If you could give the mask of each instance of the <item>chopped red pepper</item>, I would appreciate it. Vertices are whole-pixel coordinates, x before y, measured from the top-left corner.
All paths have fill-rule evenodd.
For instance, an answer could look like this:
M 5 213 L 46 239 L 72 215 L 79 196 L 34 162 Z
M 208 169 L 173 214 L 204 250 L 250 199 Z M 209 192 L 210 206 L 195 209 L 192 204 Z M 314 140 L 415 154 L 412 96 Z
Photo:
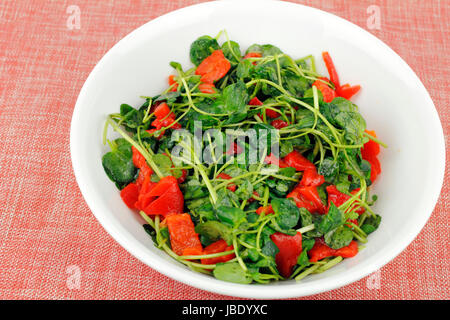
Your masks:
M 356 94 L 361 88 L 361 86 L 359 85 L 351 86 L 348 84 L 346 84 L 342 86 L 337 88 L 336 91 L 337 95 L 344 98 L 349 100 L 352 96 Z
M 263 213 L 267 215 L 268 214 L 273 214 L 274 212 L 273 207 L 272 209 L 272 205 L 267 205 L 269 206 L 263 206 L 259 207 L 256 211 L 257 214 L 259 215 Z
M 271 239 L 278 248 L 279 250 L 275 257 L 277 268 L 281 275 L 287 278 L 292 274 L 293 268 L 297 263 L 297 260 L 302 251 L 302 236 L 299 231 L 295 236 L 288 235 L 280 232 L 276 232 L 270 236 Z
M 325 83 L 319 80 L 316 80 L 312 85 L 317 87 L 317 89 L 321 92 L 323 97 L 323 101 L 328 103 L 332 101 L 333 99 L 337 97 L 337 96 L 336 92 Z M 328 82 L 329 81 L 328 79 L 324 77 L 322 77 L 318 78 L 324 80 Z
M 258 52 L 250 52 L 244 56 L 243 59 L 252 58 L 257 57 L 258 58 L 262 57 L 262 54 Z M 251 63 L 254 65 L 256 65 L 257 64 L 255 60 L 254 62 Z
M 326 213 L 326 208 L 322 202 L 322 201 L 315 186 L 302 186 L 298 185 L 285 197 L 292 198 L 296 204 L 300 208 L 306 208 L 310 213 L 316 212 L 322 214 Z
M 170 90 L 170 92 L 172 92 L 177 91 L 178 87 L 178 84 L 174 79 L 175 76 L 174 75 L 170 75 L 168 79 L 169 86 L 174 85 Z
M 146 179 L 141 189 L 138 199 L 135 206 L 149 215 L 161 215 L 166 216 L 178 213 L 182 213 L 184 208 L 184 200 L 183 195 L 180 190 L 176 179 L 172 176 L 168 176 L 163 178 L 156 184 Z
M 341 87 L 340 86 L 339 78 L 335 67 L 330 55 L 329 54 L 328 52 L 323 52 L 322 55 L 324 61 L 328 72 L 329 74 L 330 80 L 334 85 L 337 88 Z
M 233 245 L 228 245 L 225 240 L 221 239 L 211 244 L 204 248 L 203 253 L 204 254 L 211 254 L 223 252 L 232 250 L 234 249 Z M 236 254 L 232 253 L 227 255 L 214 258 L 211 258 L 201 259 L 201 263 L 204 264 L 213 264 L 226 262 L 234 258 Z
M 300 153 L 295 150 L 290 153 L 284 157 L 284 160 L 287 166 L 295 168 L 298 171 L 303 171 L 307 169 L 315 169 L 315 167 L 313 163 L 306 158 Z
M 300 186 L 319 186 L 325 182 L 324 176 L 317 173 L 317 171 L 314 167 L 314 169 L 306 169 L 303 174 L 302 180 L 300 182 Z
M 251 105 L 263 105 L 263 104 L 256 96 L 250 100 L 248 104 Z
M 226 153 L 228 155 L 241 154 L 243 152 L 243 148 L 236 143 L 234 141 L 230 146 Z
M 273 120 L 271 123 L 272 126 L 277 129 L 280 129 L 288 126 L 288 123 L 280 119 L 275 119 L 277 120 Z M 266 110 L 269 111 L 273 111 L 271 110 Z
M 138 199 L 139 193 L 139 188 L 136 183 L 131 183 L 121 190 L 120 195 L 125 204 L 131 209 L 135 209 L 135 204 Z
M 196 69 L 195 74 L 202 76 L 200 80 L 205 83 L 212 83 L 217 80 L 221 79 L 229 70 L 231 66 L 230 62 L 226 59 L 221 49 L 214 51 L 211 55 L 204 59 Z
M 217 175 L 217 178 L 228 180 L 233 178 L 229 175 L 225 173 L 221 173 Z M 230 183 L 229 185 L 228 183 L 227 189 L 233 192 L 235 192 L 237 187 L 234 183 Z
M 355 256 L 358 252 L 358 246 L 356 241 L 352 240 L 348 246 L 338 249 L 333 249 L 327 246 L 322 238 L 316 239 L 315 243 L 312 249 L 307 252 L 310 258 L 310 262 L 316 262 L 327 257 L 335 257 L 340 256 L 344 258 L 349 258 Z
M 288 166 L 284 160 L 278 158 L 272 153 L 265 157 L 265 158 L 264 162 L 268 164 L 273 164 L 281 168 L 283 168 L 288 167 Z
M 216 93 L 214 84 L 210 83 L 201 83 L 199 86 L 199 90 L 203 93 L 209 94 L 213 94 Z
M 178 214 L 172 215 L 166 217 L 166 221 L 168 228 L 170 237 L 171 247 L 174 252 L 178 255 L 195 255 L 202 254 L 203 250 L 202 246 L 199 239 L 198 235 L 195 231 L 194 225 L 189 214 L 185 213 Z
M 380 151 L 380 146 L 375 141 L 371 140 L 370 139 L 367 143 L 366 142 L 361 150 L 361 152 L 362 158 L 367 161 L 371 164 L 371 175 L 370 179 L 373 183 L 378 175 L 379 174 L 381 173 L 381 166 L 379 161 L 377 157 Z M 374 131 L 370 131 L 366 130 L 366 132 L 374 137 L 376 137 L 376 135 Z
M 352 197 L 339 191 L 335 185 L 330 185 L 326 187 L 326 189 L 328 196 L 328 210 L 332 201 L 336 207 L 338 207 L 345 203 L 347 200 L 351 198 Z M 364 208 L 360 208 L 356 211 L 358 214 L 362 214 L 365 210 Z M 360 189 L 356 189 L 351 192 L 353 194 L 357 193 Z
M 335 92 L 336 96 L 342 97 L 346 99 L 349 99 L 361 89 L 361 86 L 358 85 L 354 86 L 350 86 L 349 84 L 345 84 L 341 86 L 337 72 L 331 57 L 328 52 L 323 52 L 322 55 L 324 61 L 329 74 L 331 83 L 335 86 Z M 322 93 L 324 97 L 325 102 L 332 102 L 331 96 L 328 96 L 330 92 L 327 92 L 327 99 L 325 99 L 325 95 L 323 91 L 317 85 L 317 87 Z

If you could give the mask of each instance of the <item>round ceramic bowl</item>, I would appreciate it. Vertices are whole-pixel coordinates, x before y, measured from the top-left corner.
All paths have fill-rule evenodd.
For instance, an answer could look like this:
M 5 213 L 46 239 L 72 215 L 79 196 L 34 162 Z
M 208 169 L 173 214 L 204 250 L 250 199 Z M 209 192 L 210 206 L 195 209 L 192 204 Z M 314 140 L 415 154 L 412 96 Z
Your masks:
M 88 206 L 109 234 L 128 251 L 150 267 L 174 279 L 198 288 L 226 295 L 253 298 L 283 298 L 305 296 L 337 288 L 358 280 L 377 270 L 396 256 L 417 236 L 431 214 L 441 189 L 445 164 L 445 151 L 442 127 L 430 96 L 414 72 L 393 50 L 369 33 L 349 22 L 331 14 L 305 6 L 275 1 L 218 1 L 191 6 L 170 13 L 153 20 L 134 31 L 120 41 L 103 57 L 90 74 L 79 95 L 72 119 L 70 140 L 72 161 L 77 181 Z M 366 119 L 368 128 L 377 132 L 378 137 L 389 146 L 380 153 L 382 172 L 372 188 L 379 198 L 374 208 L 382 217 L 382 224 L 376 232 L 370 235 L 366 248 L 353 258 L 347 259 L 335 267 L 321 274 L 312 275 L 300 281 L 281 281 L 266 285 L 244 285 L 220 281 L 211 276 L 196 273 L 169 257 L 166 253 L 155 248 L 151 239 L 142 228 L 143 220 L 123 203 L 115 186 L 105 174 L 100 159 L 107 149 L 102 143 L 102 130 L 106 115 L 118 111 L 121 102 L 137 106 L 142 103 L 141 95 L 156 95 L 167 87 L 167 76 L 173 71 L 168 62 L 174 60 L 182 63 L 184 67 L 190 66 L 189 49 L 191 42 L 201 35 L 214 35 L 225 28 L 230 38 L 238 42 L 243 49 L 254 43 L 271 43 L 295 58 L 315 54 L 320 74 L 327 74 L 321 59 L 321 51 L 329 51 L 343 81 L 362 85 L 362 90 L 353 99 Z

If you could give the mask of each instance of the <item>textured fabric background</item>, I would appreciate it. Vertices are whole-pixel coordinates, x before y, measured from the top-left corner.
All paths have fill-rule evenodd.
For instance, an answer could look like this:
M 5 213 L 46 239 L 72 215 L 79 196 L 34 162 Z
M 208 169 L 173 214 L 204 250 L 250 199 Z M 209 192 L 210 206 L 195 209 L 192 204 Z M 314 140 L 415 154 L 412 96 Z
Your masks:
M 117 41 L 142 24 L 172 10 L 192 4 L 198 1 L 87 1 L 1 0 L 0 5 L 0 298 L 7 299 L 221 299 L 227 297 L 199 290 L 169 279 L 141 263 L 122 248 L 108 235 L 96 220 L 83 200 L 72 171 L 69 149 L 69 127 L 76 98 L 88 74 L 99 60 Z M 299 2 L 328 11 L 349 20 L 366 29 L 368 16 L 367 9 L 371 4 L 379 6 L 381 14 L 380 29 L 370 31 L 389 45 L 414 69 L 429 91 L 439 113 L 445 132 L 448 158 L 450 87 L 450 55 L 448 43 L 450 39 L 450 1 L 393 0 L 389 1 L 373 0 L 343 1 L 309 0 Z M 340 289 L 309 297 L 311 299 L 449 299 L 449 180 L 447 171 L 441 196 L 431 218 L 415 241 L 398 257 L 375 274 Z M 66 26 L 69 15 L 66 10 L 71 5 L 77 5 L 81 11 L 80 28 L 71 30 Z M 79 283 L 72 281 L 78 272 L 81 276 Z

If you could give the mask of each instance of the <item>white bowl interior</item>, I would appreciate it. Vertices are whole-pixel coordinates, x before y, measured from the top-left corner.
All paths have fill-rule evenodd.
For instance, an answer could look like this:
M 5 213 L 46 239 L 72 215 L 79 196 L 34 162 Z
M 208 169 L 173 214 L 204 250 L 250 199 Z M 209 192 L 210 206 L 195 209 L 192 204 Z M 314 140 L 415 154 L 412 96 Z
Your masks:
M 229 295 L 259 298 L 282 298 L 313 294 L 338 287 L 357 280 L 378 269 L 402 251 L 414 238 L 426 222 L 437 200 L 442 183 L 445 159 L 442 129 L 434 106 L 426 90 L 411 69 L 386 45 L 358 27 L 342 19 L 315 9 L 289 3 L 266 1 L 263 6 L 247 1 L 234 4 L 231 0 L 193 6 L 176 11 L 155 20 L 136 30 L 113 47 L 92 72 L 81 92 L 75 108 L 71 131 L 71 150 L 75 174 L 81 190 L 90 208 L 108 232 L 125 248 L 149 266 L 173 278 L 199 288 Z M 143 231 L 141 218 L 124 205 L 115 186 L 107 177 L 101 165 L 101 157 L 108 150 L 101 142 L 102 131 L 106 115 L 118 111 L 121 103 L 127 103 L 136 107 L 143 103 L 142 95 L 156 95 L 167 87 L 167 76 L 173 72 L 168 62 L 177 60 L 186 68 L 190 66 L 189 49 L 191 42 L 199 36 L 207 34 L 214 36 L 222 29 L 226 29 L 230 38 L 240 44 L 243 51 L 252 43 L 272 43 L 295 58 L 314 53 L 320 73 L 327 74 L 321 59 L 321 51 L 329 51 L 336 65 L 342 83 L 361 84 L 362 90 L 353 100 L 359 107 L 367 122 L 368 128 L 376 131 L 379 138 L 388 144 L 389 148 L 381 151 L 380 157 L 382 172 L 372 189 L 379 197 L 374 209 L 384 218 L 380 228 L 370 236 L 366 248 L 355 257 L 322 274 L 311 276 L 298 283 L 292 281 L 280 282 L 269 285 L 241 285 L 223 282 L 191 271 L 154 247 L 151 238 Z

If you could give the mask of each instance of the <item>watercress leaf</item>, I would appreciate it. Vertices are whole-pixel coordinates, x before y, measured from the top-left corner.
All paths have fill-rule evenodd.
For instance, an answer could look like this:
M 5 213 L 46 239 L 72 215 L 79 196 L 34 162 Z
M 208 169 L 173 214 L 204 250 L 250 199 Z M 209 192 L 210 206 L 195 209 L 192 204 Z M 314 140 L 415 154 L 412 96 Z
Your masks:
M 194 41 L 191 45 L 190 50 L 190 58 L 192 63 L 197 66 L 207 57 L 215 50 L 220 48 L 216 40 L 209 36 L 205 35 L 200 37 Z
M 207 221 L 197 225 L 195 228 L 195 232 L 205 237 L 209 240 L 213 242 L 222 239 L 226 241 L 229 246 L 232 242 L 232 234 L 230 228 L 224 224 L 218 221 Z
M 268 239 L 270 240 L 265 241 L 264 245 L 261 249 L 261 252 L 265 255 L 271 257 L 275 257 L 276 255 L 279 251 L 279 249 L 272 240 Z
M 127 104 L 121 104 L 120 108 L 120 112 L 121 116 L 124 116 L 129 112 L 135 109 L 131 106 Z
M 300 216 L 299 209 L 291 198 L 276 198 L 271 201 L 272 207 L 276 215 L 276 221 L 279 226 L 284 230 L 288 230 L 296 226 L 298 222 Z
M 132 157 L 131 145 L 125 139 L 121 138 L 116 140 L 112 143 L 114 149 L 102 156 L 102 165 L 108 177 L 115 183 L 120 185 L 127 184 L 133 181 L 136 173 L 136 169 L 133 164 Z
M 336 161 L 332 158 L 326 158 L 320 163 L 319 170 L 319 174 L 323 175 L 325 179 L 325 181 L 332 183 L 334 182 L 336 178 L 339 173 L 339 166 Z
M 381 222 L 381 216 L 380 216 L 376 214 L 375 216 L 370 216 L 364 220 L 364 222 L 361 228 L 366 234 L 369 234 L 375 231 L 379 226 Z
M 221 206 L 216 209 L 217 215 L 218 218 L 225 224 L 233 228 L 237 228 L 240 224 L 246 221 L 246 215 L 242 209 L 234 207 Z
M 339 249 L 346 246 L 350 244 L 350 243 L 353 239 L 353 234 L 351 230 L 348 226 L 344 225 L 340 225 L 340 226 L 325 233 L 324 238 L 326 244 L 333 249 Z
M 213 271 L 213 274 L 217 279 L 225 281 L 244 284 L 248 284 L 252 282 L 252 276 L 242 269 L 238 262 L 228 262 L 226 263 L 218 263 Z
M 239 79 L 244 80 L 249 80 L 251 77 L 252 70 L 254 67 L 254 66 L 251 61 L 247 59 L 242 59 L 238 64 L 236 70 L 236 74 Z
M 239 185 L 238 189 L 235 192 L 235 194 L 242 200 L 250 199 L 253 193 L 253 187 L 252 183 L 248 180 L 243 180 Z
M 233 61 L 239 62 L 239 61 L 241 57 L 241 52 L 240 47 L 238 43 L 230 40 L 223 43 L 221 47 L 224 55 L 228 60 Z M 240 58 L 237 61 L 236 57 Z
M 329 210 L 327 214 L 321 216 L 321 219 L 317 227 L 318 230 L 324 234 L 336 228 L 343 223 L 343 213 L 335 206 L 333 202 L 332 203 L 331 201 Z
M 305 227 L 309 225 L 313 224 L 313 217 L 311 213 L 305 208 L 299 208 L 300 218 L 301 223 L 301 227 Z

